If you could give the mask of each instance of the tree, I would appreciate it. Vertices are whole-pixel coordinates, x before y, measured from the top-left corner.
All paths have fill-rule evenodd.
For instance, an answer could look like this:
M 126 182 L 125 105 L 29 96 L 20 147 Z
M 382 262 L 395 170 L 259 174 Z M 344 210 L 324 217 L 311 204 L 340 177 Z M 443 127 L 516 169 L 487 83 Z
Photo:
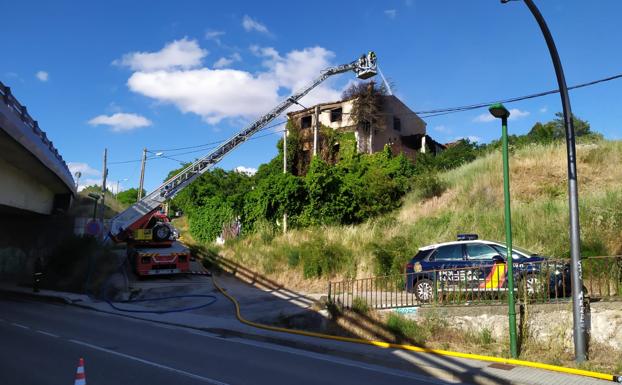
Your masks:
M 540 142 L 548 142 L 565 138 L 565 128 L 563 114 L 560 112 L 555 113 L 556 119 L 555 119 L 543 124 L 539 122 L 535 124 L 527 135 L 531 141 Z M 576 137 L 589 136 L 600 136 L 600 134 L 593 132 L 588 121 L 580 119 L 573 114 L 573 124 Z
M 387 93 L 386 87 L 382 86 L 378 87 L 374 81 L 362 82 L 354 83 L 342 93 L 342 99 L 353 99 L 353 103 L 350 117 L 354 122 L 367 131 L 368 135 L 373 135 L 373 130 L 383 130 L 385 127 L 385 120 L 383 114 L 383 98 Z
M 122 191 L 117 194 L 116 199 L 120 202 L 124 204 L 133 204 L 137 202 L 138 198 L 138 189 L 136 188 L 130 188 L 130 189 Z M 143 188 L 143 192 L 142 195 L 145 196 L 146 192 Z

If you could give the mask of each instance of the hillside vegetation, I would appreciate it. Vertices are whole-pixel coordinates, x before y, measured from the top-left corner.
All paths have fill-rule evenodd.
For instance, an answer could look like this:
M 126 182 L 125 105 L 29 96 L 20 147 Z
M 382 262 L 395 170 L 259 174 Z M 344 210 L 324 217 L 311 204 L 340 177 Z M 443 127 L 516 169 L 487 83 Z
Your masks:
M 443 186 L 436 194 L 430 194 L 425 183 L 416 183 L 403 199 L 400 208 L 357 225 L 326 225 L 294 229 L 283 235 L 275 228 L 261 229 L 238 240 L 228 242 L 219 252 L 223 255 L 293 287 L 324 289 L 326 278 L 363 276 L 401 272 L 405 263 L 421 245 L 454 240 L 457 233 L 468 232 L 478 233 L 482 239 L 504 240 L 502 173 L 501 153 L 494 149 L 474 161 L 451 170 L 437 173 L 436 177 Z M 516 245 L 550 256 L 569 257 L 566 149 L 562 141 L 547 144 L 528 144 L 512 149 L 510 160 L 513 238 Z M 598 140 L 577 145 L 582 249 L 583 256 L 622 254 L 622 142 Z

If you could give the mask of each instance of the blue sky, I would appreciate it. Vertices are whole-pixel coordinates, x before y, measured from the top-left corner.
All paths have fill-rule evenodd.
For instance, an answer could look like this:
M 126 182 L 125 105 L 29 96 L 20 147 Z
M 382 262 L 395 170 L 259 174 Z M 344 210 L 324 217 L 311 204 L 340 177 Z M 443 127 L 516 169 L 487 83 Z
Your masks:
M 81 170 L 86 184 L 99 180 L 103 148 L 109 149 L 109 179 L 125 188 L 138 185 L 139 162 L 112 163 L 139 159 L 143 147 L 154 150 L 194 146 L 227 138 L 330 65 L 350 62 L 367 50 L 376 50 L 382 72 L 396 84 L 395 93 L 414 111 L 462 105 L 533 93 L 556 88 L 554 73 L 544 41 L 525 5 L 519 1 L 502 5 L 498 0 L 460 1 L 441 0 L 429 1 L 407 0 L 376 2 L 345 1 L 285 2 L 213 2 L 180 0 L 175 2 L 131 1 L 38 1 L 3 2 L 3 58 L 0 62 L 0 80 L 11 88 L 75 170 Z M 620 1 L 538 0 L 555 38 L 570 86 L 622 72 L 622 31 L 619 27 Z M 571 92 L 573 112 L 609 138 L 622 139 L 622 79 Z M 487 142 L 500 136 L 498 124 L 478 117 L 484 110 L 427 118 L 428 134 L 442 142 L 465 136 Z M 558 95 L 506 105 L 515 111 L 509 128 L 511 133 L 526 133 L 536 121 L 548 121 L 561 109 Z M 219 164 L 227 170 L 240 166 L 254 168 L 275 156 L 279 132 L 248 141 Z M 306 105 L 335 99 L 354 76 L 345 73 L 318 88 L 302 102 Z M 154 189 L 177 162 L 161 157 L 147 161 L 146 188 Z M 192 149 L 164 152 L 167 156 L 186 161 L 209 151 Z

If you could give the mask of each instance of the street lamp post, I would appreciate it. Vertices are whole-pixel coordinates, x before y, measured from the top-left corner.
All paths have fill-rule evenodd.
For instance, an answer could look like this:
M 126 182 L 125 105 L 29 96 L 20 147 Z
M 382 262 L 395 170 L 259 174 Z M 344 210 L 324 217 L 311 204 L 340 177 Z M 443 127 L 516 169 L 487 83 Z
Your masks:
M 506 241 L 506 258 L 508 290 L 508 308 L 510 343 L 510 350 L 512 358 L 518 358 L 517 341 L 516 316 L 514 294 L 513 256 L 510 199 L 509 174 L 509 165 L 507 123 L 510 113 L 501 103 L 490 106 L 489 111 L 494 117 L 502 119 L 502 145 L 503 167 L 504 201 L 504 210 Z
M 536 20 L 547 44 L 556 74 L 562 103 L 567 151 L 568 184 L 570 249 L 571 261 L 571 282 L 573 302 L 573 331 L 575 350 L 575 362 L 582 362 L 587 359 L 586 348 L 586 318 L 583 291 L 582 271 L 580 249 L 580 233 L 576 160 L 575 135 L 569 95 L 560 58 L 551 33 L 542 15 L 532 0 L 523 0 Z M 502 3 L 506 3 L 510 0 L 501 0 Z

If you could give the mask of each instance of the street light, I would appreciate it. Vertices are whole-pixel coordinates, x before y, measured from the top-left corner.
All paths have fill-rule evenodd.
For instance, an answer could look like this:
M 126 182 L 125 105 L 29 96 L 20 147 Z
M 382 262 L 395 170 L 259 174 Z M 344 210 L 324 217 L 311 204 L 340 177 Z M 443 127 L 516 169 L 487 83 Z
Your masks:
M 124 178 L 122 179 L 118 179 L 116 185 L 116 192 L 115 196 L 118 196 L 119 192 L 119 186 L 121 181 L 125 182 L 128 181 L 128 178 Z
M 568 183 L 570 248 L 571 262 L 571 283 L 573 302 L 573 333 L 575 349 L 575 362 L 582 362 L 587 359 L 586 348 L 586 318 L 583 292 L 582 271 L 580 249 L 580 233 L 576 160 L 575 135 L 570 100 L 561 61 L 551 33 L 542 15 L 532 0 L 523 0 L 536 20 L 544 37 L 551 56 L 557 79 L 562 103 L 567 151 Z M 506 3 L 510 0 L 501 0 L 502 3 Z
M 517 343 L 516 318 L 514 294 L 513 258 L 512 243 L 511 215 L 510 202 L 509 173 L 508 139 L 507 130 L 507 121 L 511 113 L 500 103 L 489 106 L 489 111 L 494 117 L 502 120 L 502 145 L 503 167 L 504 200 L 506 243 L 506 258 L 508 289 L 508 308 L 510 343 L 510 350 L 512 358 L 518 358 Z

